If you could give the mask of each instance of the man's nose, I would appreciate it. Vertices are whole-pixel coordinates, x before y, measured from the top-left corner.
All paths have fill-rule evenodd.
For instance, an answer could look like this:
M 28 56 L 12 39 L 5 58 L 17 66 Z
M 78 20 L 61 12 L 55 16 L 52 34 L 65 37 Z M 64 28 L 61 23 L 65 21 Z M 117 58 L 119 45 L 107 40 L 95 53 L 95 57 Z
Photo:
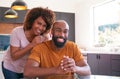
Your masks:
M 61 31 L 60 34 L 61 37 L 64 37 L 65 36 L 64 32 Z

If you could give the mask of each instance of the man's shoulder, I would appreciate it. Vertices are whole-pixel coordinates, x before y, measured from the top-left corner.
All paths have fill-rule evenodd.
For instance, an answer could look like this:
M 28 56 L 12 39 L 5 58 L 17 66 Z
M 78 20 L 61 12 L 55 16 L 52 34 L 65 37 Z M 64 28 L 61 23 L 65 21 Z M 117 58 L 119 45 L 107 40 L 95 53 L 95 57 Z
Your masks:
M 50 41 L 52 40 L 48 40 L 48 41 L 43 42 L 36 45 L 36 47 L 40 47 L 38 46 L 42 47 L 45 46 L 50 45 Z
M 69 40 L 68 39 L 66 43 L 69 44 L 75 44 L 75 42 Z
M 74 42 L 69 40 L 68 40 L 67 39 L 66 46 L 73 47 L 78 45 Z

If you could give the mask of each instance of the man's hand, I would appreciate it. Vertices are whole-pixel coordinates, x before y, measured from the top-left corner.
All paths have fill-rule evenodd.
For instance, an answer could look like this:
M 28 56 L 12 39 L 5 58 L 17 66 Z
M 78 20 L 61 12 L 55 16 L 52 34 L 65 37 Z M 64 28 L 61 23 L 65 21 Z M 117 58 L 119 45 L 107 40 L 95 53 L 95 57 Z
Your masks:
M 62 62 L 61 60 L 61 64 L 60 64 L 62 69 L 67 72 L 75 72 L 77 67 L 76 66 L 75 61 L 71 58 L 67 57 L 69 56 L 64 56 Z
M 64 70 L 60 67 L 62 66 L 59 66 L 55 68 L 56 72 L 55 70 L 56 74 L 61 75 L 63 75 L 69 72 Z

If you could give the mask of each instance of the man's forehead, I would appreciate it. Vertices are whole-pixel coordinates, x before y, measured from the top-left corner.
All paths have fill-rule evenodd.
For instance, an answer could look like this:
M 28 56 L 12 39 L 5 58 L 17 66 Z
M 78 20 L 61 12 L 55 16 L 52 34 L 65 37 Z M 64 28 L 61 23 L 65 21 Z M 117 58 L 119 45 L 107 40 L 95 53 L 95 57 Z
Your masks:
M 64 28 L 69 29 L 69 26 L 64 22 L 55 22 L 54 27 L 55 28 Z
M 65 26 L 67 25 L 63 22 L 57 22 L 53 25 L 56 26 Z

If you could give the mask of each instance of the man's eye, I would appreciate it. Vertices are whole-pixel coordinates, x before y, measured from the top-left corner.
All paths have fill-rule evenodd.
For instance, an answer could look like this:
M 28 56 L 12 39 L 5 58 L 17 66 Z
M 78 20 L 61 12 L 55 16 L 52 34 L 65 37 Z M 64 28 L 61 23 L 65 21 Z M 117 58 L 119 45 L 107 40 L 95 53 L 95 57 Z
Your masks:
M 64 33 L 68 33 L 68 30 L 67 30 L 65 31 L 64 32 Z
M 56 30 L 57 32 L 61 32 L 61 30 Z

